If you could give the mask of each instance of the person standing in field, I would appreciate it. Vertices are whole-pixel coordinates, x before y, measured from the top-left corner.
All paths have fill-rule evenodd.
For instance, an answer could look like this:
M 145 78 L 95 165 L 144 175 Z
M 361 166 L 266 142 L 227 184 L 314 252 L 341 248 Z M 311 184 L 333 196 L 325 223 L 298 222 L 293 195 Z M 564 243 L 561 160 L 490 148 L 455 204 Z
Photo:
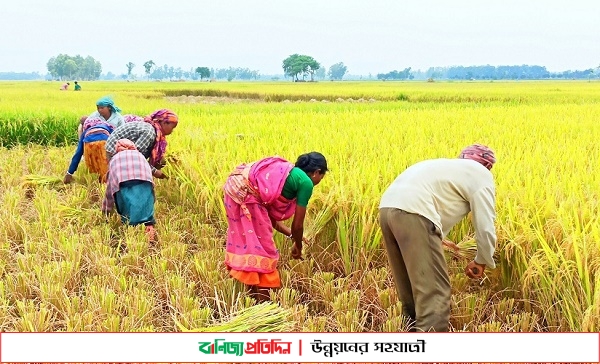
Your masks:
M 113 126 L 113 128 L 117 128 L 125 123 L 123 116 L 121 114 L 121 109 L 116 106 L 112 98 L 106 96 L 97 100 L 96 104 L 97 110 L 87 117 L 94 119 L 100 118 L 104 122 Z M 83 131 L 83 123 L 80 123 L 78 130 L 78 135 L 80 138 Z
M 157 178 L 166 178 L 166 175 L 160 170 L 165 166 L 164 156 L 167 145 L 166 136 L 171 134 L 178 124 L 178 116 L 172 111 L 168 109 L 160 109 L 147 116 L 141 121 L 134 120 L 116 128 L 107 140 L 106 147 L 107 158 L 110 160 L 116 152 L 116 143 L 121 139 L 129 139 L 134 143 L 138 151 L 147 158 L 151 169 L 152 175 Z
M 82 125 L 82 131 L 76 151 L 72 158 L 71 163 L 62 181 L 66 184 L 73 182 L 73 175 L 76 171 L 83 155 L 84 156 L 86 165 L 91 172 L 98 174 L 100 183 L 106 182 L 108 167 L 108 161 L 106 155 L 105 148 L 106 142 L 114 129 L 112 125 L 107 123 L 102 119 L 97 117 L 95 118 L 82 117 L 80 121 Z
M 224 204 L 227 216 L 228 227 L 225 260 L 230 276 L 245 284 L 249 289 L 252 296 L 259 302 L 269 300 L 269 289 L 280 287 L 281 281 L 277 268 L 280 255 L 273 239 L 273 228 L 293 240 L 294 244 L 291 253 L 293 259 L 301 259 L 304 236 L 304 222 L 308 203 L 313 191 L 313 187 L 318 185 L 328 170 L 326 158 L 320 152 L 311 152 L 299 156 L 295 165 L 280 157 L 268 157 L 251 163 L 239 165 L 228 177 L 224 186 Z M 283 221 L 293 217 L 291 228 L 284 225 Z
M 471 212 L 477 245 L 477 253 L 473 261 L 467 264 L 464 274 L 473 279 L 481 277 L 486 267 L 495 268 L 493 256 L 496 244 L 495 219 L 495 184 L 490 170 L 496 161 L 494 152 L 484 145 L 474 144 L 462 150 L 458 159 L 437 159 L 422 161 L 411 166 L 401 173 L 385 191 L 380 202 L 380 224 L 389 263 L 391 267 L 398 295 L 402 304 L 403 314 L 414 325 L 411 331 L 429 331 L 444 332 L 449 331 L 451 288 L 442 246 L 443 240 L 453 226 Z
M 110 161 L 107 187 L 102 206 L 103 213 L 108 214 L 115 208 L 121 217 L 122 223 L 134 226 L 143 224 L 146 228 L 146 233 L 150 242 L 156 242 L 154 210 L 155 201 L 154 186 L 151 169 L 146 159 L 136 148 L 134 143 L 127 139 L 119 139 L 116 144 L 116 153 Z
M 78 81 L 75 81 L 74 84 L 74 91 L 81 91 L 81 87 L 78 83 Z

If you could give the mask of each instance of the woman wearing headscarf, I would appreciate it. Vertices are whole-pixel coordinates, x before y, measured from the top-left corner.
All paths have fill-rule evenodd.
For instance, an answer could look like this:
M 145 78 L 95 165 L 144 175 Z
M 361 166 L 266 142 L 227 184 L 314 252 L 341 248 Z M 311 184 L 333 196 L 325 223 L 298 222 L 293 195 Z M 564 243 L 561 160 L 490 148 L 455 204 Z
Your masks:
M 123 116 L 121 114 L 121 109 L 115 105 L 114 101 L 110 97 L 106 96 L 101 98 L 96 102 L 97 110 L 88 116 L 88 118 L 96 119 L 98 118 L 104 122 L 110 125 L 115 129 L 125 123 Z M 83 122 L 80 122 L 78 129 L 78 135 L 80 138 L 83 131 Z
M 121 218 L 122 223 L 126 223 L 132 226 L 143 224 L 146 226 L 146 233 L 150 241 L 156 241 L 154 210 L 155 199 L 152 172 L 145 158 L 136 148 L 134 143 L 127 139 L 119 139 L 116 144 L 116 153 L 110 161 L 109 166 L 108 182 L 105 196 L 102 206 L 102 211 L 106 214 L 110 213 L 115 207 Z
M 399 298 L 402 303 L 403 314 L 413 325 L 412 331 L 431 331 L 444 332 L 449 330 L 451 287 L 442 245 L 451 228 L 471 212 L 477 246 L 477 254 L 465 268 L 465 274 L 472 279 L 481 278 L 486 267 L 495 268 L 494 253 L 496 244 L 495 219 L 495 187 L 493 175 L 490 171 L 496 160 L 494 152 L 485 145 L 475 144 L 463 149 L 457 159 L 434 159 L 419 162 L 409 167 L 398 176 L 385 191 L 380 202 L 380 224 L 387 254 Z
M 292 258 L 301 259 L 306 209 L 314 187 L 321 181 L 328 169 L 326 159 L 321 153 L 311 152 L 299 156 L 295 165 L 280 157 L 268 157 L 252 163 L 239 165 L 229 176 L 224 186 L 224 203 L 227 215 L 228 227 L 225 263 L 231 276 L 249 287 L 251 293 L 259 302 L 269 299 L 269 289 L 280 287 L 281 283 L 277 268 L 280 255 L 273 239 L 273 228 L 293 240 Z M 294 216 L 291 227 L 285 226 L 282 222 Z
M 178 116 L 172 111 L 168 109 L 160 109 L 145 117 L 143 121 L 131 121 L 115 129 L 108 139 L 106 145 L 106 153 L 109 160 L 116 152 L 116 144 L 119 139 L 129 139 L 135 144 L 138 151 L 147 158 L 151 168 L 153 176 L 157 178 L 167 178 L 160 169 L 164 166 L 164 157 L 167 145 L 166 136 L 171 134 L 178 124 Z
M 80 136 L 78 145 L 68 170 L 65 175 L 63 180 L 64 184 L 73 182 L 73 175 L 76 171 L 83 155 L 85 162 L 90 172 L 98 174 L 100 182 L 105 183 L 108 170 L 108 162 L 105 144 L 114 128 L 111 124 L 106 123 L 102 118 L 90 118 L 84 116 L 79 120 L 82 127 L 82 132 Z M 133 114 L 122 115 L 125 123 L 144 120 L 144 118 Z
M 86 165 L 91 173 L 98 174 L 100 183 L 106 182 L 106 175 L 108 171 L 108 162 L 105 151 L 105 144 L 113 130 L 113 126 L 107 123 L 102 119 L 97 117 L 95 118 L 81 117 L 82 130 L 76 150 L 73 156 L 69 167 L 64 177 L 63 182 L 67 184 L 73 182 L 73 175 L 77 170 L 82 157 L 84 157 Z

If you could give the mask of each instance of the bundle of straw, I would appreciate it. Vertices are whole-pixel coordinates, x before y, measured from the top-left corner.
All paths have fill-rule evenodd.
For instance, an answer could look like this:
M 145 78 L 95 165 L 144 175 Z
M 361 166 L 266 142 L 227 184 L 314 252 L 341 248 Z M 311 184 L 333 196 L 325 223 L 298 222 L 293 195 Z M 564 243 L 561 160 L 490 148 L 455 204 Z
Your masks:
M 260 304 L 248 307 L 239 311 L 225 321 L 206 327 L 191 329 L 186 328 L 178 322 L 176 323 L 181 331 L 186 332 L 283 332 L 290 331 L 293 326 L 293 322 L 289 321 L 290 313 L 288 310 L 281 308 L 278 304 L 270 302 L 266 302 Z
M 51 186 L 62 183 L 62 179 L 58 177 L 53 176 L 31 175 L 27 175 L 23 177 L 22 186 L 29 186 L 33 187 L 42 185 Z

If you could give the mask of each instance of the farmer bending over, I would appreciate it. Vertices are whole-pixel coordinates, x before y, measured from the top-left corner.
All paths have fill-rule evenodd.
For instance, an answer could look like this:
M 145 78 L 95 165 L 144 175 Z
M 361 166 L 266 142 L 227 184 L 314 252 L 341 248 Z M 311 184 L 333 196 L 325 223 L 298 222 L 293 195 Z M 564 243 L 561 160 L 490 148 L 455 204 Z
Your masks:
M 495 221 L 495 187 L 491 169 L 496 160 L 493 151 L 483 145 L 475 144 L 464 149 L 457 159 L 436 159 L 419 162 L 409 167 L 397 177 L 384 193 L 380 202 L 380 224 L 387 254 L 399 298 L 402 303 L 403 313 L 414 325 L 411 331 L 431 331 L 444 332 L 449 330 L 451 290 L 447 267 L 443 252 L 442 241 L 452 227 L 472 211 L 472 220 L 476 235 L 477 253 L 473 261 L 466 264 L 465 273 L 469 278 L 481 278 L 486 267 L 495 268 L 493 257 L 496 243 Z
M 102 211 L 106 214 L 112 211 L 114 206 L 121 217 L 122 222 L 134 226 L 141 224 L 146 225 L 146 233 L 151 242 L 156 240 L 154 209 L 155 200 L 154 187 L 151 168 L 145 158 L 136 148 L 133 142 L 127 139 L 120 139 L 116 144 L 116 153 L 109 163 L 108 182 L 105 196 L 102 206 Z
M 231 277 L 245 284 L 250 290 L 251 295 L 259 302 L 268 300 L 270 289 L 280 287 L 281 283 L 279 273 L 277 269 L 280 255 L 273 239 L 273 229 L 285 235 L 294 242 L 291 254 L 293 259 L 301 259 L 305 217 L 308 203 L 313 191 L 313 187 L 320 183 L 328 170 L 326 158 L 320 152 L 311 152 L 299 156 L 295 164 L 279 157 L 268 157 L 251 163 L 239 165 L 229 176 L 224 186 L 224 202 L 227 218 L 228 226 L 225 262 Z M 291 228 L 284 225 L 283 221 L 293 217 Z
M 176 114 L 170 110 L 166 109 L 161 109 L 144 118 L 144 121 L 134 121 L 128 122 L 121 126 L 116 128 L 106 142 L 106 149 L 107 157 L 109 161 L 116 152 L 116 143 L 121 139 L 128 139 L 134 143 L 138 151 L 147 159 L 151 169 L 152 176 L 159 178 L 166 178 L 161 169 L 165 164 L 163 157 L 166 151 L 167 143 L 166 136 L 170 135 L 178 124 L 178 118 Z

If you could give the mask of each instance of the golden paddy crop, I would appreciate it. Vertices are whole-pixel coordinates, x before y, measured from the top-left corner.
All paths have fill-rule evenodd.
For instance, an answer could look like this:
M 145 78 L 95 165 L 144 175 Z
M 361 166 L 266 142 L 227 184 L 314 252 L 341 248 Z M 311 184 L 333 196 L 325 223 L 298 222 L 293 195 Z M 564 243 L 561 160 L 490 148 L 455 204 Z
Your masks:
M 498 162 L 492 171 L 497 181 L 497 270 L 487 270 L 483 281 L 471 281 L 463 275 L 464 266 L 474 255 L 474 234 L 469 222 L 458 225 L 449 237 L 461 247 L 461 255 L 447 254 L 453 290 L 451 323 L 454 331 L 600 331 L 600 247 L 599 194 L 600 84 L 592 82 L 420 83 L 415 82 L 329 83 L 88 83 L 82 92 L 60 92 L 56 83 L 0 83 L 0 311 L 0 331 L 152 331 L 249 330 L 251 317 L 240 324 L 232 318 L 252 316 L 253 302 L 240 284 L 229 278 L 222 262 L 226 224 L 222 203 L 221 184 L 237 164 L 276 154 L 294 161 L 299 154 L 314 150 L 324 153 L 332 168 L 311 199 L 306 232 L 310 239 L 303 261 L 290 260 L 290 243 L 276 234 L 282 255 L 281 268 L 283 288 L 271 294 L 275 304 L 257 307 L 256 325 L 268 309 L 277 318 L 264 327 L 272 331 L 402 331 L 405 326 L 383 249 L 377 219 L 379 196 L 391 181 L 409 165 L 426 158 L 455 157 L 463 146 L 476 142 L 487 144 L 496 151 Z M 121 226 L 116 217 L 104 218 L 99 207 L 104 191 L 82 162 L 71 186 L 55 182 L 64 175 L 74 151 L 78 117 L 94 111 L 96 99 L 110 93 L 123 112 L 144 115 L 166 106 L 180 115 L 181 123 L 169 139 L 167 179 L 156 181 L 159 244 L 149 247 L 142 230 Z

